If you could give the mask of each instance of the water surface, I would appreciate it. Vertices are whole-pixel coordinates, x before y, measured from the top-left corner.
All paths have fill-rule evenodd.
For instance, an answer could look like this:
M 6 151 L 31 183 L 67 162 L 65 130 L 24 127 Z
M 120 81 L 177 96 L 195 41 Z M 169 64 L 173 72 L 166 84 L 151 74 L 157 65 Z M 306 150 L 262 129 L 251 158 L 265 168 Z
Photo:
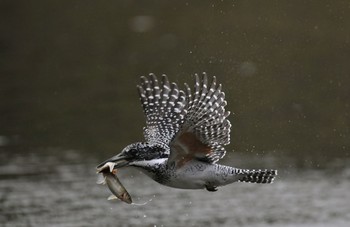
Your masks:
M 169 188 L 154 182 L 136 170 L 130 169 L 119 170 L 120 178 L 132 196 L 135 203 L 146 203 L 146 205 L 129 205 L 117 200 L 106 201 L 110 193 L 106 187 L 96 184 L 95 166 L 100 160 L 95 157 L 86 157 L 82 152 L 57 150 L 43 154 L 38 153 L 24 154 L 20 156 L 5 152 L 1 153 L 0 180 L 0 196 L 1 204 L 0 221 L 3 226 L 219 226 L 347 226 L 350 221 L 350 195 L 348 191 L 350 187 L 350 171 L 345 162 L 334 162 L 333 167 L 328 169 L 299 169 L 284 167 L 285 163 L 280 163 L 279 175 L 274 184 L 266 185 L 235 183 L 221 188 L 216 192 L 208 192 L 204 190 L 184 190 Z M 242 166 L 245 158 L 235 155 L 236 159 L 225 160 L 225 162 Z M 262 159 L 252 163 L 260 167 L 272 164 Z M 277 166 L 278 162 L 271 165 Z

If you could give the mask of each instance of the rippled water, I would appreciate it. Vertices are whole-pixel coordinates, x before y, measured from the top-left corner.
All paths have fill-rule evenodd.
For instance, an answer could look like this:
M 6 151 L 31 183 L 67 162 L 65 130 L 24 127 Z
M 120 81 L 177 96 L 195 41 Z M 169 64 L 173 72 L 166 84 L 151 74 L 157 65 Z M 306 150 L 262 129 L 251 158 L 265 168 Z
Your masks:
M 350 168 L 346 168 L 346 163 L 342 162 L 334 164 L 332 168 L 320 170 L 285 168 L 279 168 L 279 178 L 271 185 L 264 185 L 237 183 L 221 188 L 216 192 L 208 192 L 204 190 L 186 190 L 174 189 L 159 185 L 137 171 L 130 169 L 120 170 L 120 178 L 132 196 L 135 203 L 148 203 L 142 206 L 130 205 L 117 201 L 107 201 L 106 199 L 110 194 L 106 186 L 96 185 L 95 165 L 99 162 L 98 158 L 83 156 L 80 152 L 70 151 L 56 151 L 46 155 L 40 155 L 35 153 L 18 155 L 7 152 L 1 152 L 0 181 L 0 221 L 3 226 L 219 226 L 347 226 L 350 222 Z

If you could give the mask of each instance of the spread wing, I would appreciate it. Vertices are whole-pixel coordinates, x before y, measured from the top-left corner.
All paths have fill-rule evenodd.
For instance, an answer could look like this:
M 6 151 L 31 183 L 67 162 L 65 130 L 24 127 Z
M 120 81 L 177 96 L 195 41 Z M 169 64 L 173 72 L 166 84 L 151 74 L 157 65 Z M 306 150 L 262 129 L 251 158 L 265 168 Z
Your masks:
M 184 121 L 187 112 L 186 105 L 186 99 L 184 91 L 180 90 L 175 83 L 170 83 L 166 75 L 162 75 L 162 81 L 159 82 L 154 74 L 150 74 L 149 77 L 141 77 L 141 84 L 137 86 L 139 91 L 139 95 L 146 118 L 146 127 L 144 127 L 144 136 L 147 142 L 151 144 L 169 147 L 170 142 L 179 130 Z
M 224 156 L 226 151 L 223 146 L 229 144 L 230 140 L 230 130 L 231 124 L 227 118 L 230 113 L 225 110 L 226 102 L 224 93 L 221 89 L 221 85 L 216 84 L 215 76 L 209 85 L 207 76 L 204 72 L 201 81 L 196 73 L 195 77 L 194 94 L 186 83 L 186 93 L 178 88 L 175 83 L 170 83 L 167 77 L 164 74 L 160 83 L 154 74 L 150 74 L 149 77 L 141 77 L 141 83 L 138 87 L 140 98 L 146 118 L 146 127 L 144 127 L 144 134 L 145 138 L 148 143 L 165 147 L 171 149 L 165 149 L 170 152 L 168 165 L 174 163 L 178 168 L 185 164 L 188 160 L 197 159 L 210 163 L 214 163 Z
M 214 163 L 224 156 L 226 152 L 223 146 L 230 143 L 230 132 L 231 124 L 227 118 L 231 112 L 225 111 L 225 107 L 227 103 L 225 100 L 225 95 L 222 91 L 222 86 L 216 84 L 216 80 L 215 76 L 209 86 L 207 76 L 204 72 L 201 81 L 196 73 L 196 81 L 194 87 L 194 94 L 192 95 L 191 90 L 187 84 L 186 84 L 187 113 L 181 128 L 170 144 L 170 155 L 168 164 L 175 163 L 176 167 L 179 168 L 187 162 L 195 158 L 204 161 L 211 163 Z

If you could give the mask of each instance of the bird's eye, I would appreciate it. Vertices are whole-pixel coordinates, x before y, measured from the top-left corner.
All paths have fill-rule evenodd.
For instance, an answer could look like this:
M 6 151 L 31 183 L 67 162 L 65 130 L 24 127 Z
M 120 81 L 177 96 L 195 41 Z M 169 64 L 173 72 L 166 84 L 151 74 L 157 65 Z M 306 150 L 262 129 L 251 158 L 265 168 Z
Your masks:
M 130 149 L 128 152 L 128 154 L 134 156 L 137 152 L 137 150 L 135 149 Z

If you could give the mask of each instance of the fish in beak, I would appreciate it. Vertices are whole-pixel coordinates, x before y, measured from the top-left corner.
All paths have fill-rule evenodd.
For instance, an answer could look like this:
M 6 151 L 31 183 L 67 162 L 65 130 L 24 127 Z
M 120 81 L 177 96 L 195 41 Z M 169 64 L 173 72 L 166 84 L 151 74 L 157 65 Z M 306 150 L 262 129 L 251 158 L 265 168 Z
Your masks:
M 130 195 L 125 188 L 116 175 L 117 169 L 128 165 L 129 161 L 127 160 L 127 156 L 120 154 L 117 155 L 103 162 L 96 167 L 97 171 L 97 173 L 102 173 L 103 177 L 104 178 L 96 183 L 101 184 L 106 184 L 113 195 L 107 198 L 109 199 L 107 200 L 118 199 L 129 204 L 133 203 L 132 202 L 132 199 Z
M 111 172 L 106 171 L 102 172 L 103 176 L 103 180 L 99 182 L 96 183 L 101 184 L 107 184 L 107 185 L 109 189 L 112 193 L 114 195 L 109 196 L 108 199 L 109 200 L 116 199 L 120 199 L 120 200 L 129 204 L 133 203 L 132 202 L 132 199 L 130 195 L 127 191 L 126 189 L 120 181 L 115 173 L 117 171 L 113 170 L 115 171 Z
M 112 173 L 113 169 L 117 169 L 128 165 L 129 164 L 128 157 L 122 154 L 119 154 L 99 164 L 96 168 L 98 173 L 104 172 L 108 171 Z

